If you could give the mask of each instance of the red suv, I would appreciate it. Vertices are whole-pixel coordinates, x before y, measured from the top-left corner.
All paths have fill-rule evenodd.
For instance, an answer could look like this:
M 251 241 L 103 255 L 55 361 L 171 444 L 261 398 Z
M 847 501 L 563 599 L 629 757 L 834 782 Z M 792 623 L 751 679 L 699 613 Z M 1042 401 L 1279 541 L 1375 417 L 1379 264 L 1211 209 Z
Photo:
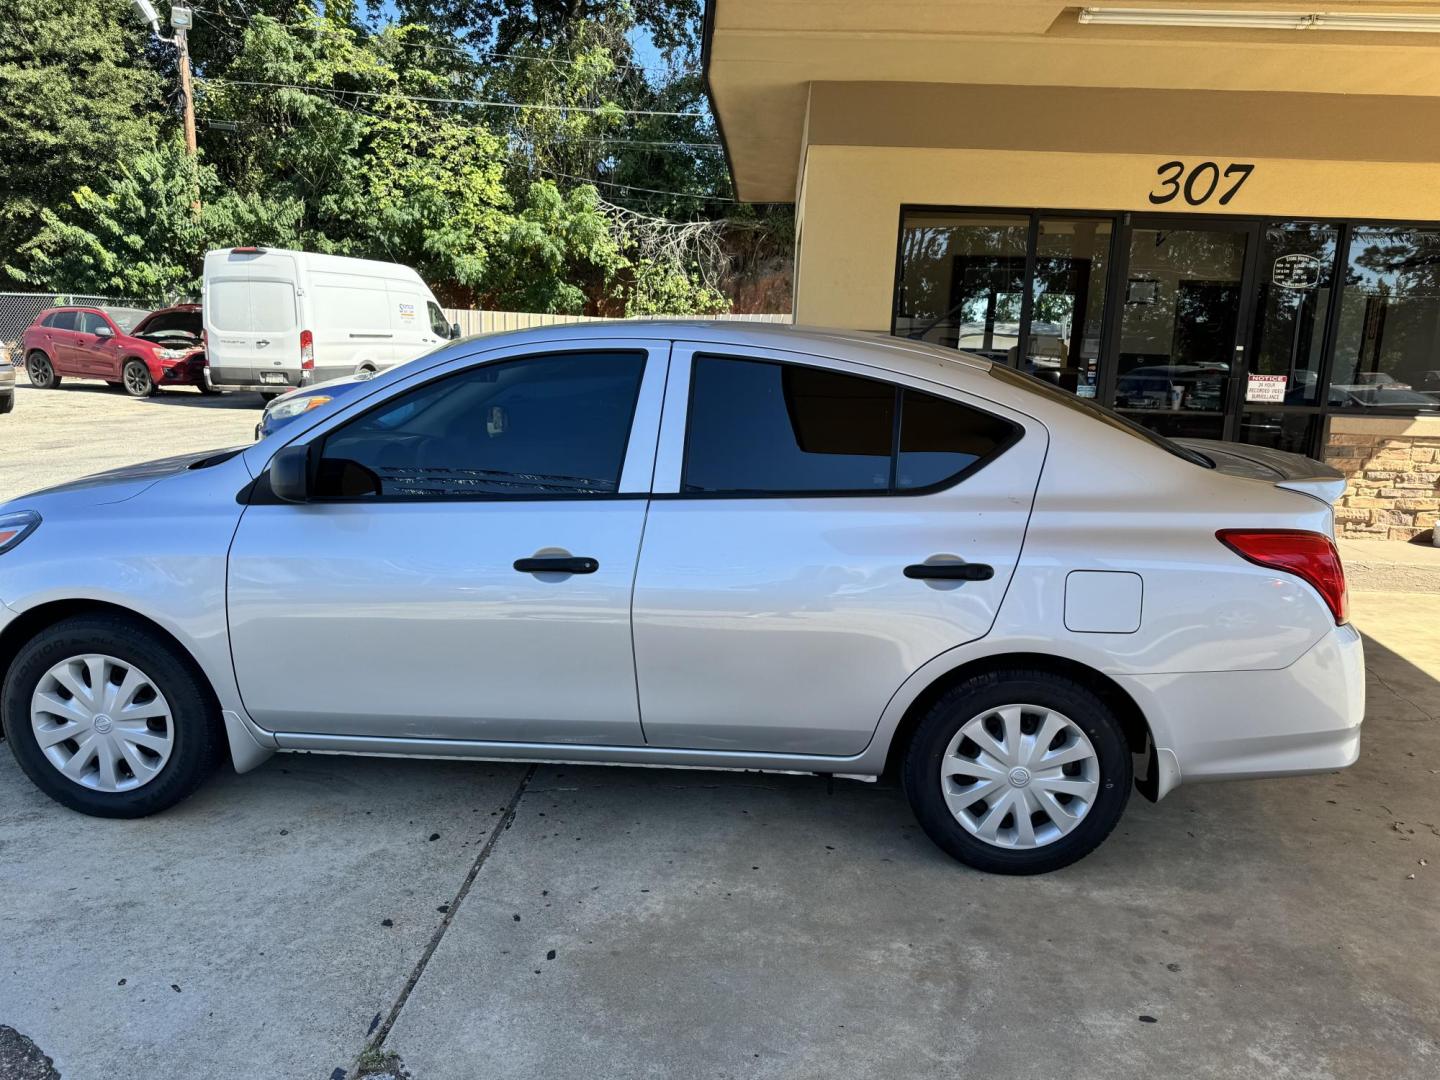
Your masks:
M 166 386 L 194 385 L 206 393 L 211 392 L 206 381 L 200 305 L 181 305 L 148 313 L 139 309 L 88 307 L 57 307 L 41 313 L 22 335 L 22 347 L 30 382 L 41 389 L 56 388 L 65 376 L 103 380 L 136 397 L 145 397 Z

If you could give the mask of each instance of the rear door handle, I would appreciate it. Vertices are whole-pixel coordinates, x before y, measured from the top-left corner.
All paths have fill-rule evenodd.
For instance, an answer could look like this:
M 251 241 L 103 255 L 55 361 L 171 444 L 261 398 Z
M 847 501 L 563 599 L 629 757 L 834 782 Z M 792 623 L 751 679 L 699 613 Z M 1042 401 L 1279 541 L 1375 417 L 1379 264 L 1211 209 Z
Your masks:
M 596 559 L 588 557 L 556 556 L 540 556 L 517 559 L 513 565 L 516 571 L 531 573 L 552 573 L 589 574 L 597 571 L 600 565 Z
M 974 563 L 945 562 L 913 564 L 905 567 L 903 573 L 907 578 L 926 580 L 946 580 L 979 581 L 992 579 L 995 571 L 990 564 Z

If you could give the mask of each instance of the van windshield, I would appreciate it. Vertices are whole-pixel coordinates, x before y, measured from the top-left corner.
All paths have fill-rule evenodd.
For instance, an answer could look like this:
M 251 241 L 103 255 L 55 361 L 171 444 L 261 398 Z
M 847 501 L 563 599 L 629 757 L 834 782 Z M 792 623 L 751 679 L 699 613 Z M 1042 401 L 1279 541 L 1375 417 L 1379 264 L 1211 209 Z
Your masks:
M 1079 412 L 1199 466 L 1214 469 L 1214 463 L 1201 453 L 1169 439 L 1092 400 L 1078 397 L 1029 374 L 992 362 L 990 374 L 1013 387 L 1037 394 L 1052 402 Z

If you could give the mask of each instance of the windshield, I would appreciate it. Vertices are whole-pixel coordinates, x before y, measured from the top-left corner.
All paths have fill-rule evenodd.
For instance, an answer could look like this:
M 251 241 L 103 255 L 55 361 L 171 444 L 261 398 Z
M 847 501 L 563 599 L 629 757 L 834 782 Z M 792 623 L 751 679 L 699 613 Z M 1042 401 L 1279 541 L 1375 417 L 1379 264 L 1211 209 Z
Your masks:
M 1029 374 L 998 364 L 991 364 L 991 375 L 1013 386 L 1039 395 L 1054 403 L 1085 414 L 1113 428 L 1145 441 L 1165 451 L 1199 466 L 1212 469 L 1215 464 L 1202 454 L 1162 436 L 1110 409 L 1097 404 L 1093 400 L 1077 397 Z
M 129 334 L 136 325 L 150 313 L 146 310 L 114 307 L 107 307 L 102 309 L 116 325 L 122 333 Z

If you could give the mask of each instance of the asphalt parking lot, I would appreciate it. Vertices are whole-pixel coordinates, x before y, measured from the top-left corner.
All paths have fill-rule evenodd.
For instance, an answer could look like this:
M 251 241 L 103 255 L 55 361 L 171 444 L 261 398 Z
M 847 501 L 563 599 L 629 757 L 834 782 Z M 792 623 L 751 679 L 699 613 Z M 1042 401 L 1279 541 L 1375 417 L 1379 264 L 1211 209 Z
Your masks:
M 1155 807 L 1136 797 L 1110 841 L 1080 864 L 1040 879 L 987 877 L 948 860 L 925 839 L 895 787 L 807 777 L 281 755 L 247 776 L 221 775 L 176 810 L 146 821 L 103 821 L 73 814 L 44 799 L 0 752 L 0 1080 L 45 1077 L 166 1080 L 216 1075 L 354 1080 L 364 1048 L 380 1038 L 416 1080 L 552 1077 L 1098 1077 L 1434 1078 L 1440 1066 L 1440 634 L 1440 593 L 1357 593 L 1356 621 L 1367 637 L 1369 709 L 1360 763 L 1342 774 L 1182 788 Z M 203 399 L 186 390 L 141 403 L 83 384 L 74 391 L 20 391 L 16 413 L 0 419 L 0 497 L 132 461 L 248 441 L 259 399 Z

